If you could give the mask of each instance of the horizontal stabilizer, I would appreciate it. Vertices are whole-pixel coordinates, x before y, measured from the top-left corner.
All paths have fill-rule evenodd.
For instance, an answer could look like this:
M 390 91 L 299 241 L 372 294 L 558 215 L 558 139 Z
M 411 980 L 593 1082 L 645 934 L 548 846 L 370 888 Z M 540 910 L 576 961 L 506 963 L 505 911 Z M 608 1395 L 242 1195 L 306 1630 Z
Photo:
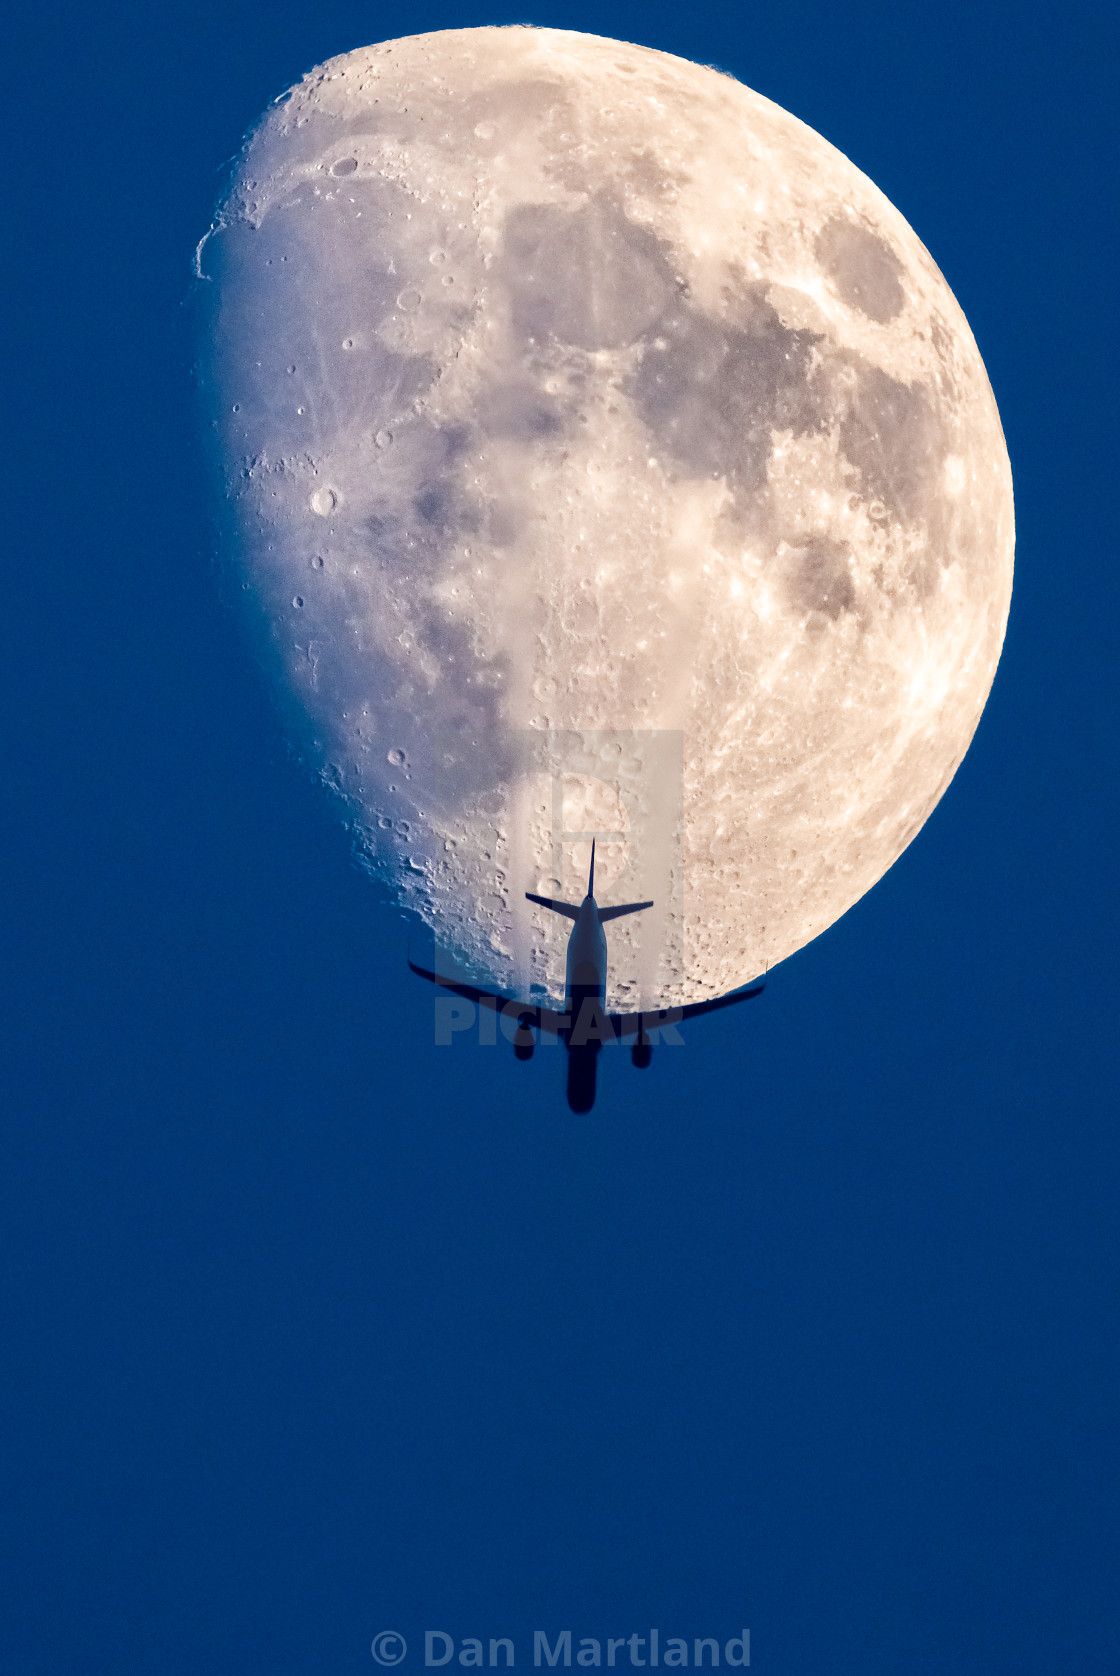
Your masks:
M 534 903 L 573 921 L 578 920 L 580 909 L 570 904 L 526 892 L 525 894 L 527 899 Z
M 598 909 L 601 924 L 651 907 L 654 905 L 653 900 Z

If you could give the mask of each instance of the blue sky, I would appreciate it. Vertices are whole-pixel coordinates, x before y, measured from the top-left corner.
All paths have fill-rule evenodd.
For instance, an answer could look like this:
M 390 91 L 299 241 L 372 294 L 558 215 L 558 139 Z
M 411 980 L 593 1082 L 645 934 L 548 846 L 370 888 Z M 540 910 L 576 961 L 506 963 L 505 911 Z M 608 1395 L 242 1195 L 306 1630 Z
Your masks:
M 5 674 L 10 687 L 4 782 L 2 1319 L 4 1574 L 0 1667 L 12 1676 L 369 1672 L 375 1631 L 403 1632 L 415 1670 L 424 1630 L 512 1639 L 530 1669 L 532 1634 L 732 1636 L 749 1626 L 760 1676 L 985 1676 L 1117 1669 L 1117 1249 L 1115 743 L 1114 19 L 1100 6 L 551 6 L 526 15 L 439 6 L 118 4 L 41 8 L 19 19 L 4 103 L 9 210 Z M 781 970 L 748 1015 L 708 1019 L 643 1079 L 611 1066 L 589 1119 L 567 1113 L 559 1076 L 495 1050 L 431 1048 L 431 999 L 404 981 L 405 926 L 351 864 L 346 833 L 289 756 L 268 696 L 214 583 L 210 496 L 190 383 L 189 260 L 243 131 L 277 92 L 328 55 L 395 34 L 509 20 L 612 34 L 721 66 L 810 123 L 872 177 L 918 230 L 968 314 L 999 402 L 1017 486 L 1018 570 L 1005 656 L 972 750 L 928 826 L 872 895 Z

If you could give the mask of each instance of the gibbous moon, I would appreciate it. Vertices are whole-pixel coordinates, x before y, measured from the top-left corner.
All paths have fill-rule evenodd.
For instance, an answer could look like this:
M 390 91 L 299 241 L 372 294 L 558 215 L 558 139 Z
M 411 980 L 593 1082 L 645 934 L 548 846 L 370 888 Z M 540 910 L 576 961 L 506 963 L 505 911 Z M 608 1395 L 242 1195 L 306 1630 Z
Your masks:
M 1013 548 L 1012 479 L 996 406 L 971 330 L 938 269 L 902 216 L 844 156 L 796 118 L 724 75 L 662 53 L 572 32 L 514 27 L 454 30 L 389 42 L 328 61 L 272 106 L 248 140 L 197 262 L 207 319 L 203 373 L 230 516 L 224 537 L 306 754 L 342 798 L 365 861 L 479 979 L 515 993 L 562 990 L 562 950 L 522 892 L 581 895 L 591 837 L 598 836 L 600 901 L 655 896 L 658 910 L 611 927 L 612 1005 L 669 1005 L 723 994 L 804 945 L 868 891 L 920 829 L 965 754 L 994 676 L 1010 602 Z

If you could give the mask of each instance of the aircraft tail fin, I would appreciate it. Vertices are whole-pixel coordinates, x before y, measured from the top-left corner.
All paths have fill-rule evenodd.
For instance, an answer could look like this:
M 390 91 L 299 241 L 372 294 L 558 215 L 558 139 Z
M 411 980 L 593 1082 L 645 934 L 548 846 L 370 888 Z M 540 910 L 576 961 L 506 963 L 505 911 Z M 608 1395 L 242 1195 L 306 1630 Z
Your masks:
M 526 898 L 534 903 L 573 921 L 578 919 L 580 910 L 576 906 L 556 900 L 543 897 L 533 893 L 525 892 Z
M 602 923 L 647 909 L 654 905 L 653 900 L 641 902 L 607 907 L 599 909 L 599 918 Z
M 594 876 L 595 854 L 595 839 L 593 838 L 592 842 L 590 864 L 589 879 L 587 895 L 594 898 Z

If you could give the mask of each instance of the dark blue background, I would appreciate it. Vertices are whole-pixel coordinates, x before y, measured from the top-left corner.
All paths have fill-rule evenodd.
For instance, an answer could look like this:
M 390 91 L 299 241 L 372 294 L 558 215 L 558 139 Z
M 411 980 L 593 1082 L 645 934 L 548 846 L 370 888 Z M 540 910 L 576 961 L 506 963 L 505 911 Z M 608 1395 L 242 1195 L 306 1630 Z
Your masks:
M 729 1636 L 749 1624 L 759 1676 L 919 1676 L 1117 1670 L 1118 1388 L 1114 650 L 1117 633 L 1113 8 L 979 4 L 545 5 L 531 20 L 628 38 L 722 66 L 813 125 L 878 182 L 932 250 L 972 323 L 1001 408 L 1018 491 L 1018 575 L 1005 657 L 972 752 L 922 835 L 867 900 L 779 972 L 748 1015 L 705 1020 L 644 1078 L 615 1063 L 590 1119 L 566 1112 L 558 1067 L 479 1049 L 433 1050 L 431 996 L 402 977 L 406 927 L 350 863 L 347 835 L 287 754 L 261 678 L 219 599 L 190 375 L 189 262 L 220 186 L 219 167 L 272 96 L 325 56 L 392 35 L 515 17 L 447 6 L 118 0 L 108 6 L 26 8 L 5 61 L 5 459 L 3 673 L 9 685 L 3 784 L 3 1675 L 205 1676 L 369 1671 L 374 1630 L 423 1631 L 517 1636 L 520 1669 L 532 1629 Z

